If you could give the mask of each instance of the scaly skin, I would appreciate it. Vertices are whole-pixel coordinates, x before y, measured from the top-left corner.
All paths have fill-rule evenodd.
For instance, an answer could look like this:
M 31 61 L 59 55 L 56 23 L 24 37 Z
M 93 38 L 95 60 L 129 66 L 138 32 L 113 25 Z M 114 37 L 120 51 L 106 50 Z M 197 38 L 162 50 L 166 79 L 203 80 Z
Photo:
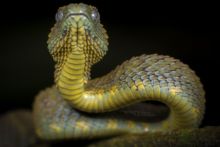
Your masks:
M 198 77 L 189 67 L 178 60 L 167 56 L 152 54 L 154 55 L 144 55 L 130 59 L 105 76 L 90 80 L 90 70 L 91 66 L 100 60 L 106 54 L 108 44 L 106 32 L 100 22 L 97 8 L 83 4 L 70 4 L 59 9 L 56 16 L 56 23 L 49 34 L 48 45 L 49 51 L 56 63 L 55 80 L 56 85 L 42 92 L 38 95 L 34 104 L 34 119 L 37 135 L 44 139 L 85 138 L 94 138 L 131 133 L 138 133 L 158 131 L 168 131 L 177 129 L 198 127 L 203 117 L 205 101 L 203 88 Z M 135 121 L 121 117 L 116 117 L 117 113 L 113 116 L 106 112 L 113 111 L 120 112 L 119 108 L 125 107 L 143 101 L 158 101 L 166 104 L 170 111 L 169 116 L 161 121 L 153 122 L 149 122 L 141 120 Z M 102 112 L 103 115 L 97 114 Z

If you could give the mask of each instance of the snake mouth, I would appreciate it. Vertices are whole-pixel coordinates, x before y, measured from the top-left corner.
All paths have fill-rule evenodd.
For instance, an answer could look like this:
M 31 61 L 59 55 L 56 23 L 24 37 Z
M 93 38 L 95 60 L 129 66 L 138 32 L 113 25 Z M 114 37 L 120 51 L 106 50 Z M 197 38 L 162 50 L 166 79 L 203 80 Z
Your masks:
M 71 17 L 78 16 L 82 16 L 80 17 L 85 18 L 89 20 L 90 20 L 89 16 L 88 16 L 84 13 L 71 13 L 67 15 L 66 18 L 67 19 Z
M 101 37 L 100 36 L 100 30 L 97 29 L 97 27 L 93 27 L 97 25 L 97 21 L 94 21 L 92 18 L 92 17 L 85 13 L 70 13 L 65 17 L 65 21 L 66 20 L 70 21 L 73 25 L 72 26 L 78 29 L 83 27 L 84 28 L 91 33 L 91 32 L 95 33 L 92 35 L 95 36 L 101 40 L 104 41 L 105 39 Z M 93 32 L 92 30 L 93 28 Z

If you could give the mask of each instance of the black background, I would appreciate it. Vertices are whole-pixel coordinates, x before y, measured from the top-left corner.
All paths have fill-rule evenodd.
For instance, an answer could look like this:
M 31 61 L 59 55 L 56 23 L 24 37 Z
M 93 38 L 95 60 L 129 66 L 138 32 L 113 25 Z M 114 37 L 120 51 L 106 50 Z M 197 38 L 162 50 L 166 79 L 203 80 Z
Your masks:
M 53 77 L 54 65 L 52 59 L 47 50 L 47 36 L 52 26 L 55 22 L 54 18 L 57 8 L 71 2 L 82 2 L 96 6 L 100 12 L 101 20 L 108 32 L 110 39 L 109 51 L 103 61 L 94 66 L 92 70 L 92 76 L 96 77 L 107 73 L 117 65 L 130 58 L 138 55 L 156 53 L 169 55 L 179 59 L 190 66 L 197 74 L 200 77 L 206 92 L 207 107 L 203 125 L 220 125 L 219 86 L 220 83 L 218 70 L 220 66 L 218 50 L 219 34 L 217 34 L 219 17 L 217 11 L 217 4 L 198 3 L 194 4 L 190 3 L 163 3 L 159 2 L 151 3 L 144 3 L 144 1 L 111 1 L 73 1 L 57 0 L 44 2 L 44 1 L 20 1 L 11 1 L 0 3 L 0 77 L 0 114 L 5 113 L 7 111 L 22 108 L 26 108 L 31 109 L 35 95 L 41 90 L 53 84 Z

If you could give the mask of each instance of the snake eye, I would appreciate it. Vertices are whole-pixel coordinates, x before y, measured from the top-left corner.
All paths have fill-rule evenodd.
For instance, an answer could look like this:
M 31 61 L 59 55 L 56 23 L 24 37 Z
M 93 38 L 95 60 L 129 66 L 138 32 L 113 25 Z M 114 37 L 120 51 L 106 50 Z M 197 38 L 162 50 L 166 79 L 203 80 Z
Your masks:
M 58 11 L 55 16 L 55 20 L 58 21 L 62 20 L 63 16 L 63 12 L 62 11 Z
M 93 9 L 91 13 L 91 16 L 93 20 L 99 21 L 100 20 L 100 16 L 98 10 L 97 9 Z

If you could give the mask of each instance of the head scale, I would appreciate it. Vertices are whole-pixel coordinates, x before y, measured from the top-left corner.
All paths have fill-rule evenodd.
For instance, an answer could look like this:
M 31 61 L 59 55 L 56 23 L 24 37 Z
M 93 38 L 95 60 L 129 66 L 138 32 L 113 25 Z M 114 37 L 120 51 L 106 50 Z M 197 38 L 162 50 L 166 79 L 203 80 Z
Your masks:
M 55 16 L 56 22 L 49 35 L 49 38 L 47 42 L 49 51 L 53 58 L 57 63 L 57 70 L 61 70 L 60 69 L 70 53 L 76 50 L 80 50 L 84 52 L 86 56 L 86 60 L 90 62 L 91 65 L 99 61 L 106 54 L 108 45 L 108 37 L 104 28 L 102 24 L 100 24 L 100 20 L 98 11 L 95 7 L 79 3 L 81 4 L 70 4 L 66 6 L 59 8 Z

